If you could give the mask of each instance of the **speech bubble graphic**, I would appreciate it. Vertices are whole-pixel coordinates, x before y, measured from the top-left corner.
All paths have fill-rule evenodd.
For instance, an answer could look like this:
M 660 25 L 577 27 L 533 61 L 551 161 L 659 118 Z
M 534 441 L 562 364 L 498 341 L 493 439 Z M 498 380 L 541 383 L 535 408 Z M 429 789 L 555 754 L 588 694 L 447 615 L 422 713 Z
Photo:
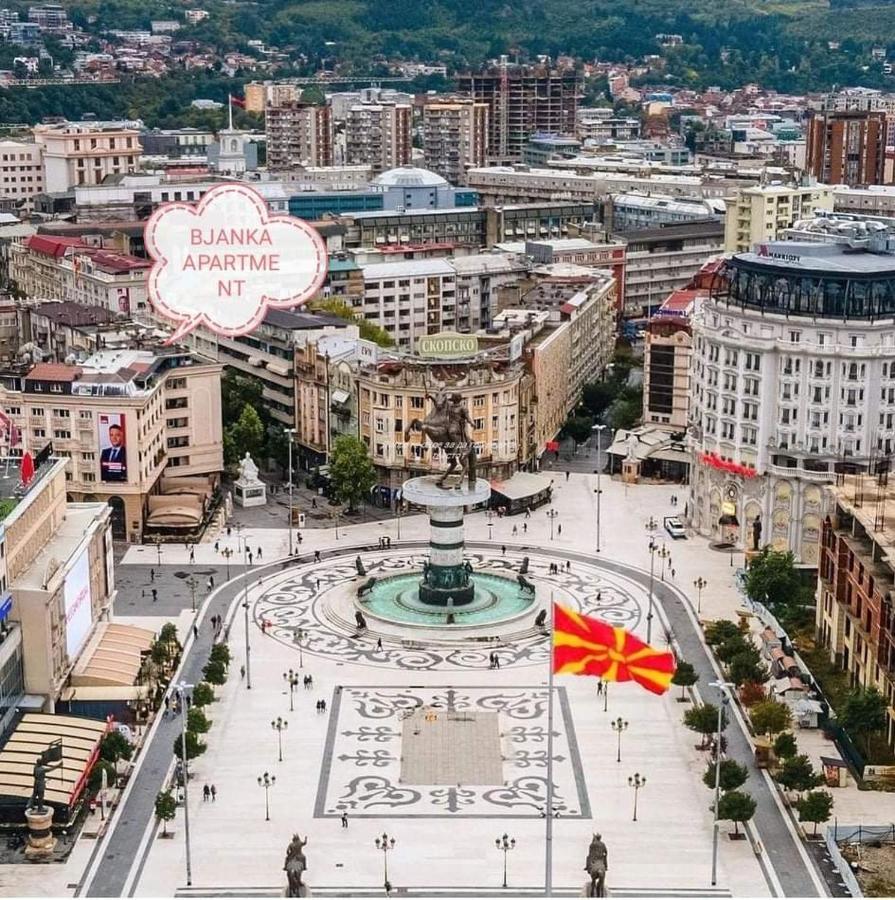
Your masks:
M 229 183 L 212 187 L 196 205 L 177 201 L 163 205 L 151 216 L 145 231 L 146 248 L 155 261 L 148 280 L 149 300 L 157 311 L 178 324 L 170 343 L 201 324 L 218 335 L 239 336 L 257 328 L 269 308 L 293 308 L 313 298 L 327 275 L 327 251 L 321 236 L 305 222 L 287 215 L 272 215 L 260 193 L 245 184 Z

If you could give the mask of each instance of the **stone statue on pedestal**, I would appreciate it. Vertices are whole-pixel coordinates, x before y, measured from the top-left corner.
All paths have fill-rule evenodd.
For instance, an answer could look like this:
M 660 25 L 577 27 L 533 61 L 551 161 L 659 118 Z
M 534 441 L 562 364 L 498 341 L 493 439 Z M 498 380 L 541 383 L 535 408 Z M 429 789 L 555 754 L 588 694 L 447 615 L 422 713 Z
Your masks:
M 287 896 L 293 898 L 303 896 L 305 886 L 302 881 L 302 876 L 307 867 L 306 859 L 303 850 L 309 839 L 302 840 L 298 834 L 294 834 L 292 840 L 287 849 L 284 865 L 284 870 L 287 874 L 288 883 Z
M 762 532 L 762 523 L 760 514 L 757 514 L 752 524 L 752 532 L 753 550 L 759 552 Z
M 239 464 L 240 480 L 247 482 L 254 482 L 258 480 L 259 469 L 252 459 L 250 453 L 246 452 L 245 456 L 241 459 Z
M 608 851 L 606 846 L 602 841 L 600 833 L 595 833 L 589 847 L 585 868 L 591 879 L 588 893 L 588 897 L 605 897 L 605 876 L 608 869 Z

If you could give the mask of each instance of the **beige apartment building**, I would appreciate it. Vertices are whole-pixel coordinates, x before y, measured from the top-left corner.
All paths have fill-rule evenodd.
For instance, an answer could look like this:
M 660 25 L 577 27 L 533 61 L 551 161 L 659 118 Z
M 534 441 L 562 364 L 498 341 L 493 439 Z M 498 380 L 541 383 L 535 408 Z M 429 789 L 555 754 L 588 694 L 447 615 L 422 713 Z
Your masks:
M 297 102 L 300 98 L 301 92 L 298 86 L 293 83 L 264 81 L 265 82 L 250 82 L 246 84 L 244 89 L 245 111 L 253 113 L 264 113 L 267 105 L 277 106 Z
M 96 353 L 79 366 L 41 362 L 21 377 L 20 388 L 0 387 L 0 405 L 21 430 L 23 449 L 36 453 L 52 442 L 54 454 L 71 460 L 66 476 L 68 496 L 74 501 L 103 501 L 110 504 L 114 537 L 139 542 L 145 529 L 162 524 L 154 515 L 162 504 L 154 497 L 195 494 L 206 501 L 223 468 L 220 381 L 222 367 L 216 363 L 200 361 L 183 351 L 108 350 Z M 198 527 L 204 513 L 203 505 L 183 497 L 184 527 Z M 207 492 L 198 489 L 201 484 L 209 486 Z
M 768 185 L 740 188 L 734 197 L 728 199 L 725 220 L 724 251 L 730 253 L 751 251 L 755 245 L 771 240 L 783 238 L 783 232 L 800 219 L 811 218 L 817 210 L 833 210 L 834 192 L 833 187 L 814 183 L 800 186 Z
M 43 163 L 41 147 L 37 143 L 5 140 L 0 142 L 0 180 L 3 184 L 0 188 L 0 199 L 13 201 L 18 208 L 30 209 L 32 197 L 44 191 Z
M 488 148 L 488 123 L 489 109 L 486 103 L 463 98 L 434 98 L 425 103 L 423 110 L 423 135 L 424 167 L 436 172 L 453 184 L 466 184 L 466 170 L 472 166 L 482 166 L 486 163 Z
M 65 122 L 51 125 L 39 125 L 34 128 L 34 136 L 43 153 L 44 179 L 44 190 L 50 193 L 66 191 L 75 186 L 100 184 L 107 175 L 131 174 L 137 171 L 142 150 L 138 129 L 119 122 Z
M 302 167 L 329 167 L 334 163 L 332 110 L 329 106 L 305 104 L 295 101 L 277 104 L 269 103 L 265 110 L 265 118 L 267 142 L 267 167 L 272 171 L 279 171 Z
M 348 111 L 345 128 L 346 163 L 350 165 L 359 164 L 370 165 L 374 175 L 401 166 L 410 164 L 412 155 L 411 130 L 412 107 L 408 104 L 398 103 L 363 103 L 351 107 Z

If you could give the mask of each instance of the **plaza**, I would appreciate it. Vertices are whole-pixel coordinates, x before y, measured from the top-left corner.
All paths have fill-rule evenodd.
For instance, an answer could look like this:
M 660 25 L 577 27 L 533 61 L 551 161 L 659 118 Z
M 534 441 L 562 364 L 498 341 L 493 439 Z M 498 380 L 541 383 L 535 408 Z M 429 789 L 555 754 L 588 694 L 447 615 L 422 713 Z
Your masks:
M 318 896 L 382 895 L 386 855 L 392 888 L 416 896 L 501 894 L 503 854 L 494 844 L 505 833 L 517 843 L 507 854 L 509 893 L 544 896 L 545 875 L 546 736 L 549 639 L 530 617 L 507 625 L 498 641 L 479 640 L 488 629 L 449 641 L 426 638 L 410 626 L 369 625 L 360 635 L 338 606 L 365 580 L 354 566 L 359 554 L 369 576 L 420 566 L 427 552 L 428 519 L 415 515 L 383 522 L 304 532 L 298 558 L 286 564 L 288 535 L 282 527 L 242 529 L 242 537 L 262 558 L 245 575 L 234 565 L 231 581 L 217 586 L 197 610 L 198 638 L 192 638 L 189 605 L 176 617 L 187 642 L 182 680 L 198 682 L 211 640 L 210 615 L 223 615 L 233 656 L 228 680 L 209 709 L 208 751 L 192 762 L 189 798 L 192 885 L 187 885 L 183 809 L 167 827 L 175 836 L 163 841 L 151 805 L 173 770 L 171 746 L 181 727 L 176 717 L 156 717 L 111 829 L 98 843 L 79 842 L 66 865 L 51 874 L 61 893 L 95 896 L 275 896 L 285 891 L 284 854 L 294 833 L 308 839 L 306 882 Z M 755 769 L 737 716 L 728 731 L 729 754 L 751 768 L 747 787 L 759 804 L 744 841 L 729 840 L 732 823 L 722 822 L 717 885 L 711 886 L 712 831 L 711 792 L 701 783 L 709 755 L 696 748 L 700 737 L 684 727 L 678 688 L 659 698 L 632 684 L 612 684 L 599 696 L 595 678 L 556 676 L 554 706 L 552 883 L 556 895 L 581 896 L 587 847 L 595 831 L 601 833 L 609 851 L 608 888 L 613 896 L 819 896 L 823 889 L 765 775 Z M 648 520 L 670 509 L 671 487 L 627 487 L 603 478 L 601 553 L 596 555 L 594 476 L 557 474 L 553 521 L 543 509 L 524 516 L 491 520 L 480 511 L 466 517 L 466 554 L 474 568 L 517 573 L 525 556 L 541 608 L 551 599 L 625 627 L 646 639 L 649 596 Z M 670 558 L 655 568 L 652 644 L 664 649 L 671 631 L 674 648 L 700 672 L 695 695 L 715 702 L 712 668 L 697 631 L 696 605 L 703 619 L 732 614 L 734 561 L 698 540 L 669 540 Z M 193 564 L 185 547 L 130 548 L 119 568 L 132 596 L 160 555 L 163 572 L 221 571 L 221 550 L 238 544 L 236 531 L 197 546 Z M 33 868 L 3 874 L 21 895 L 47 892 Z M 163 620 L 144 598 L 127 620 Z M 244 594 L 248 597 L 250 660 L 246 677 L 239 676 L 246 659 Z M 698 574 L 711 585 L 698 599 L 685 589 Z M 277 776 L 269 792 L 269 821 L 258 777 Z M 646 779 L 633 820 L 633 774 Z M 287 719 L 279 762 L 275 718 Z M 385 833 L 396 842 L 387 855 L 373 842 Z M 291 700 L 284 676 L 291 669 L 300 676 Z M 615 732 L 610 724 L 619 718 L 629 723 L 620 740 Z M 204 784 L 215 784 L 216 800 L 203 801 Z M 314 677 L 312 690 L 300 684 L 305 673 Z M 500 669 L 489 667 L 490 653 L 498 653 Z M 392 538 L 391 550 L 378 546 L 383 535 Z

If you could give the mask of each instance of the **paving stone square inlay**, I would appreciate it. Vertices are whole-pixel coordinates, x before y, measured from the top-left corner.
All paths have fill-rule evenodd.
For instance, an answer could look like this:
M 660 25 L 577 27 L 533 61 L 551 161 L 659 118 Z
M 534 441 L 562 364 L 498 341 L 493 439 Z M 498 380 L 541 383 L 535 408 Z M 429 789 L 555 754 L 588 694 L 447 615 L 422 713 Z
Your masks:
M 510 688 L 480 687 L 409 687 L 345 686 L 334 693 L 315 809 L 316 818 L 338 817 L 345 811 L 355 818 L 542 818 L 546 804 L 548 691 L 542 686 Z M 590 818 L 591 812 L 571 713 L 564 687 L 555 688 L 553 759 L 554 813 L 567 818 Z

